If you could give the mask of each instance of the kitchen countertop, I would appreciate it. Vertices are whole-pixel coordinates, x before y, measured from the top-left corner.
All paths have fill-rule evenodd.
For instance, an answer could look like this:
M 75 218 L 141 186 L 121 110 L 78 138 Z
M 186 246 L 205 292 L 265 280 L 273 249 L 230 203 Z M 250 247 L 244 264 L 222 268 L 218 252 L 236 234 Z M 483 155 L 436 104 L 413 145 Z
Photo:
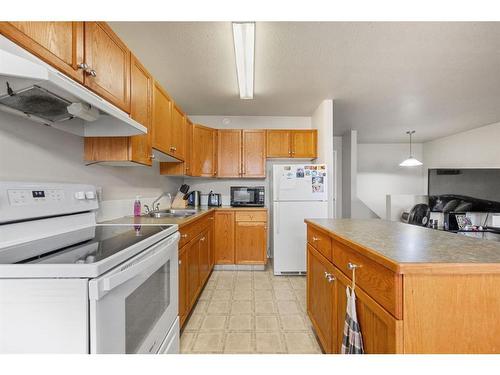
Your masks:
M 468 237 L 463 235 L 440 231 L 398 222 L 393 222 L 377 219 L 307 219 L 305 223 L 310 223 L 327 231 L 342 242 L 356 245 L 366 252 L 370 258 L 378 257 L 383 260 L 399 265 L 398 270 L 402 270 L 405 264 L 439 263 L 444 264 L 460 264 L 471 265 L 486 264 L 500 268 L 500 242 L 486 240 Z
M 131 216 L 127 216 L 120 218 L 101 222 L 100 224 L 119 224 L 130 225 L 134 224 L 139 225 L 160 225 L 177 224 L 180 228 L 190 223 L 199 219 L 206 214 L 215 210 L 249 210 L 253 211 L 258 210 L 268 210 L 264 207 L 238 207 L 224 206 L 214 207 L 202 206 L 197 208 L 191 207 L 187 207 L 186 209 L 198 211 L 193 215 L 185 217 L 164 217 L 158 218 L 143 216 L 137 217 Z

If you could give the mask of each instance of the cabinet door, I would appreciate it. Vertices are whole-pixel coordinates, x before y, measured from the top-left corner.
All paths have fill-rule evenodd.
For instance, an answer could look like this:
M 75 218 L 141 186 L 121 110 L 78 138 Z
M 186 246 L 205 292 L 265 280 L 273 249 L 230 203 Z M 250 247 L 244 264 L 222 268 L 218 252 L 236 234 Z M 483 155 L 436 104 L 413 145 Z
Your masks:
M 84 22 L 0 22 L 0 33 L 10 39 L 30 52 L 62 72 L 79 82 L 83 82 L 84 78 L 84 71 L 78 67 L 84 62 Z
M 188 176 L 192 176 L 191 159 L 192 161 L 192 150 L 193 128 L 193 124 L 186 115 L 185 128 L 185 143 L 184 174 Z
M 235 225 L 235 258 L 236 264 L 265 264 L 267 260 L 267 253 L 266 249 L 267 239 L 267 224 L 264 222 L 241 222 L 237 221 Z
M 131 55 L 131 109 L 130 114 L 133 119 L 147 128 L 148 134 L 130 137 L 130 145 L 131 159 L 139 163 L 147 165 L 151 165 L 152 161 L 151 157 L 152 153 L 152 137 L 151 133 L 152 123 L 152 93 L 153 81 L 152 77 L 135 56 Z
M 266 178 L 266 173 L 265 167 L 266 163 L 266 130 L 243 130 L 242 133 L 242 176 L 250 178 Z
M 169 129 L 171 124 L 172 112 L 172 103 L 170 98 L 166 91 L 156 82 L 153 84 L 153 113 L 152 136 L 152 147 L 164 153 L 168 153 L 170 145 L 169 140 Z
M 242 143 L 241 130 L 218 130 L 218 147 L 217 145 L 218 153 L 218 160 L 217 167 L 218 177 L 241 177 L 242 157 Z
M 181 327 L 186 319 L 188 314 L 188 298 L 187 300 L 188 292 L 187 288 L 188 280 L 188 253 L 189 245 L 185 245 L 180 251 L 179 260 L 179 271 L 178 269 L 179 277 L 179 314 Z
M 295 158 L 317 158 L 317 130 L 292 130 L 291 133 L 291 156 Z
M 214 237 L 215 241 L 215 264 L 235 264 L 235 256 L 234 247 L 235 243 L 234 239 L 234 230 L 235 220 L 234 211 L 216 211 L 215 214 Z
M 393 354 L 402 352 L 402 320 L 397 320 L 362 290 L 359 287 L 355 289 L 357 317 L 361 330 L 365 353 L 370 354 Z M 337 326 L 338 334 L 336 342 L 335 352 L 340 352 L 346 312 L 346 300 L 347 302 L 346 289 L 350 284 L 350 280 L 342 274 L 340 270 L 334 267 L 334 274 L 336 278 L 337 294 L 337 300 L 336 304 L 337 312 Z
M 211 217 L 209 217 L 210 224 L 208 228 L 209 249 L 209 255 L 210 253 L 209 260 L 209 272 L 211 272 L 215 264 L 215 251 L 214 230 L 214 219 L 213 213 Z
M 210 272 L 210 258 L 209 237 L 208 230 L 204 230 L 199 240 L 200 242 L 199 249 L 200 255 L 200 284 L 203 285 L 207 278 Z
M 291 157 L 291 147 L 290 130 L 267 130 L 267 157 L 272 158 L 287 158 Z
M 188 253 L 187 286 L 187 304 L 189 311 L 195 302 L 201 285 L 199 271 L 199 266 L 200 262 L 199 251 L 200 243 L 198 239 L 192 241 L 189 245 Z
M 181 109 L 173 102 L 172 111 L 172 119 L 171 126 L 169 130 L 170 145 L 169 148 L 169 154 L 180 160 L 184 160 L 185 150 L 185 116 Z
M 308 314 L 325 353 L 335 353 L 338 351 L 332 345 L 337 342 L 336 305 L 336 289 L 333 271 L 333 265 L 329 262 L 311 246 L 307 244 L 307 308 Z
M 88 66 L 84 79 L 84 84 L 99 95 L 129 114 L 130 111 L 130 52 L 127 47 L 110 28 L 105 22 L 85 22 L 85 59 Z
M 216 150 L 216 130 L 214 129 L 199 125 L 193 125 L 193 139 L 192 146 L 193 144 L 191 165 L 193 176 L 212 177 L 216 174 L 215 162 Z

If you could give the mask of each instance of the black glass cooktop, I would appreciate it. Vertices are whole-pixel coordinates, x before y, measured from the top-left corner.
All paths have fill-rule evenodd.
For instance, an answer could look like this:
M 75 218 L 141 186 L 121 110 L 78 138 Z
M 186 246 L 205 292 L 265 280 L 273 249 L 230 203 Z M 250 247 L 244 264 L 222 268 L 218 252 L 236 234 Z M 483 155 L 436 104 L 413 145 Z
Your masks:
M 85 264 L 96 263 L 144 240 L 170 227 L 169 225 L 157 226 L 137 226 L 120 225 L 116 226 L 98 226 L 86 228 L 78 231 L 63 234 L 62 236 L 67 236 L 74 237 L 75 243 L 62 249 L 45 254 L 35 259 L 31 259 L 22 263 L 68 264 Z

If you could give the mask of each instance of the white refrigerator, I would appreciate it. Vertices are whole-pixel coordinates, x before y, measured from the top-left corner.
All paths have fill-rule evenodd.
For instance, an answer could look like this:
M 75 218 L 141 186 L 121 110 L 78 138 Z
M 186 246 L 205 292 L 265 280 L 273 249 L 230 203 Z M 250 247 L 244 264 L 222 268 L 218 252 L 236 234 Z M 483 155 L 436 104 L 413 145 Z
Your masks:
M 273 234 L 272 238 L 274 275 L 302 274 L 306 273 L 306 226 L 304 222 L 304 218 L 328 218 L 328 178 L 326 164 L 281 164 L 273 166 L 271 195 L 272 203 L 272 214 Z

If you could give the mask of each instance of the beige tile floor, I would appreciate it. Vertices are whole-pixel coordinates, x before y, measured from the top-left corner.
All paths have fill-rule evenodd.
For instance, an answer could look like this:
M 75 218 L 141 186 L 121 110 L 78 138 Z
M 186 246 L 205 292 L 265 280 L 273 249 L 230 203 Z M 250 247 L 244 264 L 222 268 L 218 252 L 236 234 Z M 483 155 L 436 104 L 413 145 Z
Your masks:
M 186 324 L 181 337 L 181 353 L 197 354 L 208 353 L 238 353 L 242 354 L 265 353 L 276 353 L 313 354 L 321 352 L 306 312 L 306 278 L 302 276 L 274 276 L 270 265 L 265 271 L 214 271 L 207 283 L 191 316 Z

